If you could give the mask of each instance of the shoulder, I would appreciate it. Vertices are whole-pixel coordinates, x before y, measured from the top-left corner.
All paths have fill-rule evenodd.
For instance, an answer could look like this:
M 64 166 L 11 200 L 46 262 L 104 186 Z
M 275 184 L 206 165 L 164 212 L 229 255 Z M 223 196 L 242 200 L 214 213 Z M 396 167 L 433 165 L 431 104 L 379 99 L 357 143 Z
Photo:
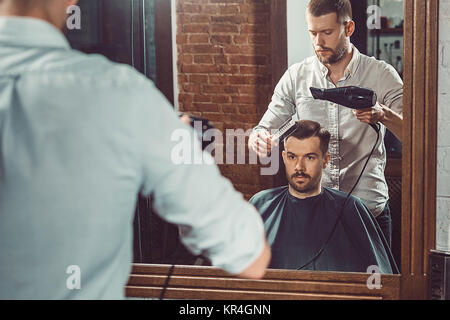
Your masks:
M 324 192 L 324 195 L 327 199 L 335 201 L 345 200 L 348 194 L 339 190 L 326 187 L 323 188 Z
M 90 88 L 99 88 L 103 87 L 107 88 L 134 87 L 140 84 L 145 84 L 147 79 L 133 68 L 127 65 L 113 62 L 101 55 L 97 54 L 86 54 L 79 51 L 70 49 L 71 50 L 53 50 L 44 54 L 30 65 L 24 75 L 31 77 L 43 77 L 50 81 L 54 78 L 54 81 L 61 81 L 68 85 L 77 84 L 80 89 L 84 86 Z
M 315 56 L 310 56 L 302 61 L 294 64 L 289 67 L 287 71 L 290 75 L 294 76 L 300 73 L 303 73 L 307 71 L 310 71 L 314 70 L 317 60 Z
M 272 200 L 283 194 L 288 188 L 287 186 L 283 186 L 283 187 L 274 188 L 261 191 L 254 195 L 249 201 L 252 204 L 257 207 L 258 207 L 262 204 Z
M 342 205 L 347 198 L 349 194 L 335 189 L 329 188 L 324 188 L 324 196 L 325 196 L 327 200 L 333 201 L 338 206 Z M 351 207 L 356 207 L 359 209 L 365 209 L 365 207 L 361 200 L 358 197 L 351 195 L 348 199 L 346 207 L 350 208 Z
M 382 60 L 377 60 L 374 56 L 370 57 L 366 55 L 362 54 L 360 55 L 361 59 L 361 63 L 365 71 L 366 70 L 374 70 L 380 74 L 390 74 L 399 76 L 396 70 L 393 66 L 386 62 Z

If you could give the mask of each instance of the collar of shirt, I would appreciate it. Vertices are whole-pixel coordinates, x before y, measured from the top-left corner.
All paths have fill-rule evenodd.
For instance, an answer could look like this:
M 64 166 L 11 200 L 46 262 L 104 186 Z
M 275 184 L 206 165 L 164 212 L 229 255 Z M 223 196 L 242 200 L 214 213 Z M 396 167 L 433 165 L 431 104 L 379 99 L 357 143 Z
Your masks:
M 0 45 L 11 45 L 25 47 L 37 47 L 70 49 L 70 46 L 67 40 L 61 31 L 46 21 L 40 19 L 25 17 L 0 17 Z
M 347 66 L 344 75 L 345 80 L 348 76 L 353 76 L 355 73 L 359 64 L 361 55 L 358 49 L 352 44 L 353 54 L 352 58 L 348 65 Z M 323 78 L 327 77 L 329 72 L 328 68 L 315 56 L 315 59 L 318 64 L 320 70 L 322 74 Z

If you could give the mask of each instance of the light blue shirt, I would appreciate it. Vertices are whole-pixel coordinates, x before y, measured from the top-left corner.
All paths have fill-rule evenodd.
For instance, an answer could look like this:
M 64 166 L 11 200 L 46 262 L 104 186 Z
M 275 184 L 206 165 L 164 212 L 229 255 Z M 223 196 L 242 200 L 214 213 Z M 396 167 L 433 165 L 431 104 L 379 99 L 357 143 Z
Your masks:
M 220 173 L 215 165 L 177 165 L 173 160 L 173 149 L 181 143 L 171 138 L 175 131 L 186 130 L 193 136 L 191 128 L 181 123 L 168 102 L 149 80 L 130 67 L 113 63 L 98 55 L 88 55 L 72 50 L 61 32 L 48 23 L 33 18 L 0 18 L 0 299 L 110 299 L 123 298 L 132 262 L 132 231 L 137 192 L 154 193 L 156 211 L 168 221 L 179 225 L 184 243 L 195 253 L 208 255 L 213 264 L 231 273 L 240 273 L 262 253 L 264 227 L 258 214 Z M 194 148 L 192 152 L 201 157 L 201 148 Z

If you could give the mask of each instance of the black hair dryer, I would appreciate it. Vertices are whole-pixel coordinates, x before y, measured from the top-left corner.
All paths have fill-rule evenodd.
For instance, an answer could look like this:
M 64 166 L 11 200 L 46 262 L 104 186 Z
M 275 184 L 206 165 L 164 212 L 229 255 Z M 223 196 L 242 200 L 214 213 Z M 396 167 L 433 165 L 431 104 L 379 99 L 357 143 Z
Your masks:
M 377 95 L 373 90 L 365 88 L 354 86 L 349 86 L 347 87 L 336 88 L 330 89 L 320 89 L 311 87 L 310 90 L 314 99 L 324 100 L 328 101 L 350 108 L 358 110 L 362 109 L 371 108 L 376 104 L 377 100 Z M 374 124 L 370 124 L 378 133 L 379 127 Z

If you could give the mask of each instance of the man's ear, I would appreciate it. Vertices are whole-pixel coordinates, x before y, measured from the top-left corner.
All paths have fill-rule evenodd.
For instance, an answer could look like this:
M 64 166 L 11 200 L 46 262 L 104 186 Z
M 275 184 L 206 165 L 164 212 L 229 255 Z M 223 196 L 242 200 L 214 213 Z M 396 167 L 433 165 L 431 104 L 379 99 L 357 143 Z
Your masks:
M 349 20 L 351 21 L 348 21 L 345 28 L 346 32 L 346 37 L 350 37 L 354 34 L 355 30 L 355 22 L 353 20 Z
M 286 156 L 286 151 L 284 150 L 283 149 L 282 154 L 283 161 L 286 165 L 286 158 L 285 160 Z
M 326 168 L 329 162 L 331 157 L 329 153 L 326 153 L 325 157 L 324 155 L 323 169 L 327 169 Z

